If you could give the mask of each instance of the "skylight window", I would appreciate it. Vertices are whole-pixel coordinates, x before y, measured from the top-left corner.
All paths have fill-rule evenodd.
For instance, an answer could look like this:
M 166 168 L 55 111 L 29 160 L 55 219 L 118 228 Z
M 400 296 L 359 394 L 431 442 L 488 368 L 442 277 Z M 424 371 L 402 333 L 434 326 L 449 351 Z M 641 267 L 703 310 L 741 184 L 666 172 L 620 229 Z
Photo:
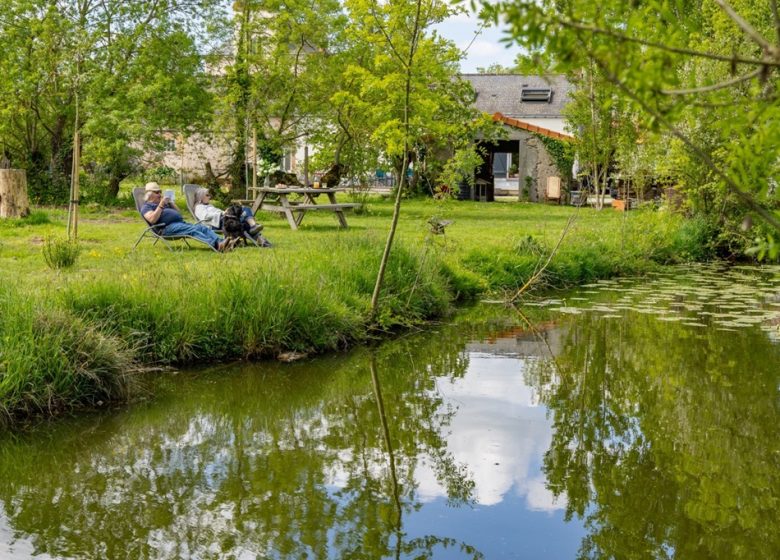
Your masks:
M 524 87 L 521 91 L 521 102 L 543 102 L 550 103 L 552 96 L 552 88 L 530 88 Z

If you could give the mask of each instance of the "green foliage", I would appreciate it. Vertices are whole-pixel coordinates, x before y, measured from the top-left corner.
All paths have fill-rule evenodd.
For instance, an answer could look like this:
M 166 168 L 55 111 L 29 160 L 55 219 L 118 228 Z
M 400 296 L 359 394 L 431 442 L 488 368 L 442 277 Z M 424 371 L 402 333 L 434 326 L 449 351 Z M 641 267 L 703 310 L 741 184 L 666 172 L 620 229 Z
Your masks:
M 144 148 L 153 149 L 161 143 L 160 131 L 174 129 L 185 133 L 201 127 L 212 111 L 200 54 L 194 36 L 219 14 L 220 2 L 208 0 L 196 4 L 114 0 L 98 3 L 49 2 L 44 0 L 10 0 L 3 4 L 3 20 L 0 24 L 0 70 L 6 78 L 0 86 L 0 152 L 15 167 L 27 169 L 32 200 L 50 203 L 66 201 L 69 190 L 75 128 L 81 132 L 82 168 L 90 177 L 95 199 L 99 190 L 115 198 L 120 181 L 138 167 L 138 158 Z
M 739 223 L 747 210 L 771 226 L 775 236 L 780 227 L 777 209 L 778 191 L 772 187 L 778 175 L 777 140 L 780 136 L 780 119 L 776 93 L 780 84 L 780 51 L 774 48 L 780 27 L 771 2 L 730 1 L 728 10 L 711 1 L 703 4 L 657 0 L 643 2 L 568 0 L 481 2 L 490 21 L 508 21 L 512 36 L 531 53 L 524 59 L 540 71 L 566 72 L 579 86 L 566 113 L 578 136 L 577 151 L 596 185 L 604 185 L 609 171 L 641 190 L 652 186 L 674 186 L 686 194 L 694 211 L 706 214 L 723 228 Z M 732 215 L 720 215 L 724 204 L 737 209 Z
M 780 259 L 780 243 L 775 238 L 771 233 L 764 236 L 759 236 L 754 239 L 754 245 L 750 247 L 745 252 L 750 255 L 754 255 L 760 262 L 765 260 L 770 261 Z
M 77 241 L 52 236 L 45 239 L 42 248 L 42 254 L 47 266 L 53 270 L 57 270 L 73 266 L 76 262 L 81 251 L 81 247 Z
M 542 135 L 534 133 L 534 136 L 538 138 L 543 144 L 555 163 L 559 171 L 565 180 L 571 179 L 572 169 L 575 157 L 575 149 L 572 143 L 559 140 Z
M 474 181 L 474 173 L 476 169 L 484 163 L 483 155 L 475 144 L 474 146 L 462 147 L 457 149 L 454 154 L 445 164 L 439 179 L 443 185 L 449 186 L 449 192 L 454 192 L 458 189 L 460 182 L 465 182 L 473 187 Z

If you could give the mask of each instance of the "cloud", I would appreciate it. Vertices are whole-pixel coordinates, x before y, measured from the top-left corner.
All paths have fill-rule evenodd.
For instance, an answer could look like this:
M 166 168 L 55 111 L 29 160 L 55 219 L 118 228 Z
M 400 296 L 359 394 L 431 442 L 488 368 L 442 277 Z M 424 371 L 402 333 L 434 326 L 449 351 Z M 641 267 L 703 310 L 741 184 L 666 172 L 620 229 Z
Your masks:
M 447 450 L 457 464 L 465 467 L 475 485 L 474 498 L 479 505 L 488 506 L 499 504 L 510 491 L 525 497 L 528 510 L 551 512 L 566 507 L 566 498 L 556 500 L 545 486 L 545 479 L 539 467 L 552 438 L 552 428 L 544 408 L 539 406 L 534 389 L 525 384 L 522 373 L 525 365 L 523 360 L 490 357 L 482 354 L 471 353 L 469 370 L 464 377 L 453 380 L 449 378 L 438 378 L 437 387 L 446 404 L 456 407 L 457 411 L 449 427 Z M 431 501 L 446 495 L 424 458 L 420 458 L 420 464 L 415 476 L 421 501 Z

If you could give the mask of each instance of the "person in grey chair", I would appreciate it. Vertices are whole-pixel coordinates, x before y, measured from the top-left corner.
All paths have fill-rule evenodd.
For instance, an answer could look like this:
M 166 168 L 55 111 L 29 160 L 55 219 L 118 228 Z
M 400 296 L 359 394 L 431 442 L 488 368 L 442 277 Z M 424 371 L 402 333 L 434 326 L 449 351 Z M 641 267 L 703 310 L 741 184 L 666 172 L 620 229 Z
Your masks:
M 163 196 L 160 186 L 155 182 L 150 182 L 145 185 L 145 202 L 141 208 L 141 213 L 146 222 L 150 225 L 161 225 L 165 226 L 161 234 L 174 236 L 176 235 L 189 236 L 210 245 L 220 252 L 228 252 L 234 248 L 236 240 L 225 240 L 205 225 L 199 224 L 190 224 L 185 222 L 181 213 L 173 201 Z

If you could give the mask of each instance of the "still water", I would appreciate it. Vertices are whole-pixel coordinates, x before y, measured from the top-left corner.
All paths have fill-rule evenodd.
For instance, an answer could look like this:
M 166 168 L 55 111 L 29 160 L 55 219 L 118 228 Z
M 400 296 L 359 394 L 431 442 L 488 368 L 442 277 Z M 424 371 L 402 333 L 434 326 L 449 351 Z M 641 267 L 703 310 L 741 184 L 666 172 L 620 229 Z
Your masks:
M 606 281 L 524 305 L 522 315 L 493 304 L 464 310 L 451 323 L 389 342 L 375 349 L 292 364 L 247 364 L 156 377 L 146 400 L 126 408 L 40 426 L 25 433 L 0 435 L 0 558 L 169 559 L 189 558 L 526 559 L 615 558 L 778 558 L 780 552 L 780 269 L 687 267 L 635 280 Z

